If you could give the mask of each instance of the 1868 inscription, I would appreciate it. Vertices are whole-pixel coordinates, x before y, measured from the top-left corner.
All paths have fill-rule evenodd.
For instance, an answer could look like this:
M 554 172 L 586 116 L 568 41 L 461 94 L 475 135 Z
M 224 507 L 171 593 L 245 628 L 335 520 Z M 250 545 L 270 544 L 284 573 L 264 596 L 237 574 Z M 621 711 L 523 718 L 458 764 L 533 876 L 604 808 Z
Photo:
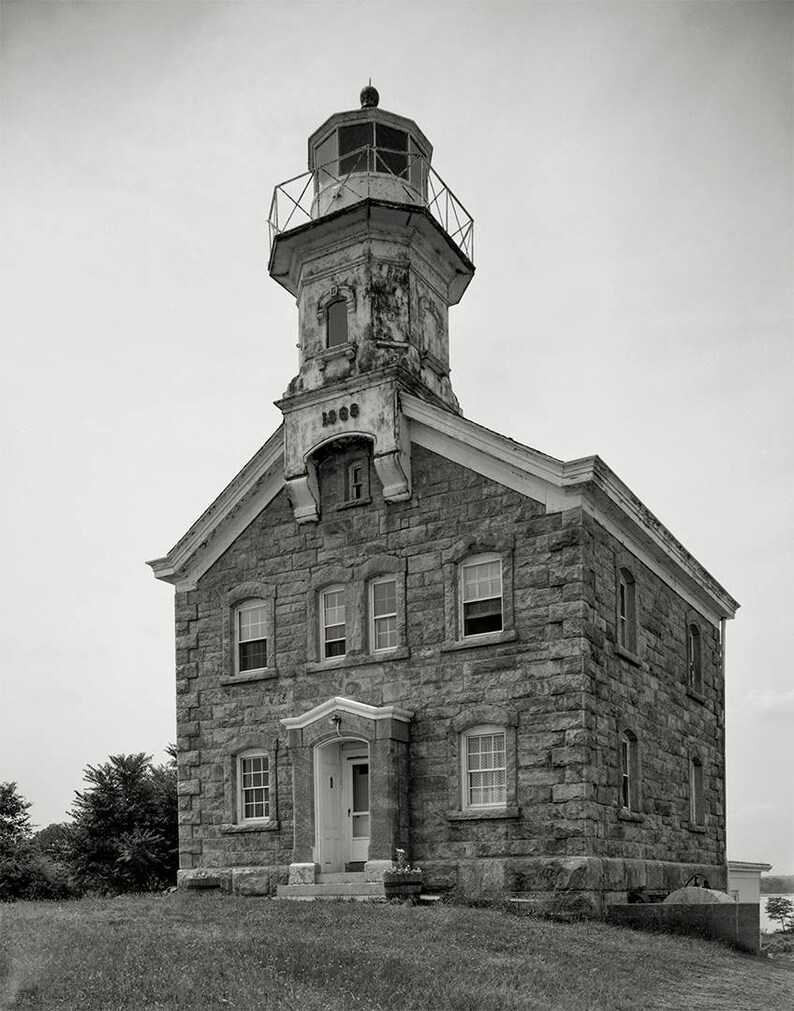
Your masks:
M 336 410 L 322 411 L 322 422 L 323 428 L 334 424 L 338 421 L 346 422 L 349 418 L 356 418 L 359 414 L 359 405 L 356 403 L 352 403 L 348 406 L 343 406 Z

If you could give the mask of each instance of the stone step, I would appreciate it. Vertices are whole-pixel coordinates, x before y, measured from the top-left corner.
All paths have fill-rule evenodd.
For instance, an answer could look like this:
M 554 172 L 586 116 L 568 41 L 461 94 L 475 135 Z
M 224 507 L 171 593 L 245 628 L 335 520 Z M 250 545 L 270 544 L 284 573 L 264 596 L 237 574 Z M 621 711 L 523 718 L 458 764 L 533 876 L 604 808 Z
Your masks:
M 331 872 L 318 874 L 316 880 L 316 884 L 337 883 L 341 882 L 352 883 L 364 883 L 366 877 L 363 872 Z
M 345 881 L 299 885 L 278 885 L 277 890 L 277 898 L 308 900 L 315 899 L 334 899 L 371 900 L 384 898 L 384 890 L 382 882 L 368 882 L 360 881 Z

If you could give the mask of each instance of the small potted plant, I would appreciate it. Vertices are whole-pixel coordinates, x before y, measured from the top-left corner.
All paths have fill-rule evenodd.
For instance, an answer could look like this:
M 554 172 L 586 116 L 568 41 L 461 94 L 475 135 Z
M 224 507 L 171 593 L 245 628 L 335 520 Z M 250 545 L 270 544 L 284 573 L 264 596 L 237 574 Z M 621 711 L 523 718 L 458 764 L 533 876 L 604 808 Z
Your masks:
M 410 901 L 416 901 L 422 889 L 422 874 L 421 869 L 412 867 L 405 861 L 405 851 L 401 849 L 396 849 L 396 862 L 392 868 L 384 872 L 383 881 L 386 899 L 406 899 Z

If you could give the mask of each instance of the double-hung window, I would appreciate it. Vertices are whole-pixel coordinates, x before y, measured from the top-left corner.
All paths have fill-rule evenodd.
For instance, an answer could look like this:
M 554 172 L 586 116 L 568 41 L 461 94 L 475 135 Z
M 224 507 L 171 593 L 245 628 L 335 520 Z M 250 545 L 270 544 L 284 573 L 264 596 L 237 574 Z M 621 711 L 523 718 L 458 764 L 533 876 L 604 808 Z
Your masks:
M 268 820 L 270 816 L 270 781 L 269 758 L 267 754 L 247 752 L 238 756 L 237 778 L 238 782 L 238 819 L 239 823 Z
M 249 601 L 238 607 L 236 613 L 236 636 L 237 640 L 236 661 L 237 673 L 246 673 L 267 668 L 267 605 L 261 601 Z
M 397 583 L 395 577 L 384 577 L 371 581 L 370 586 L 370 644 L 372 653 L 389 650 L 396 648 L 398 644 L 397 613 Z
M 462 736 L 462 761 L 463 805 L 464 809 L 503 807 L 506 803 L 506 736 L 503 728 L 486 726 L 473 728 Z
M 346 601 L 345 588 L 341 586 L 334 586 L 322 591 L 320 605 L 321 638 L 323 658 L 327 659 L 346 655 L 347 650 L 346 637 Z
M 501 559 L 497 556 L 475 556 L 462 563 L 460 570 L 462 633 L 464 637 L 499 631 L 503 630 L 502 569 Z

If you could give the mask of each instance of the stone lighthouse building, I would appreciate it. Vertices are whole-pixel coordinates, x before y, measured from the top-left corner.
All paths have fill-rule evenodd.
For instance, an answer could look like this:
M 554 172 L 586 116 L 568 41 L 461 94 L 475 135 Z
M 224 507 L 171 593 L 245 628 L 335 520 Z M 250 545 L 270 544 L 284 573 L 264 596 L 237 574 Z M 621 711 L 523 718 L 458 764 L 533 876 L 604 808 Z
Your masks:
M 150 563 L 157 577 L 175 585 L 181 886 L 204 881 L 247 894 L 377 894 L 398 847 L 423 869 L 425 888 L 471 896 L 575 890 L 599 905 L 626 901 L 634 889 L 663 893 L 682 886 L 693 872 L 725 887 L 724 625 L 739 605 L 597 456 L 564 463 L 465 419 L 450 384 L 448 309 L 462 298 L 473 275 L 473 221 L 431 166 L 432 145 L 414 121 L 380 109 L 374 88 L 364 89 L 361 109 L 332 115 L 309 139 L 309 172 L 277 188 L 271 212 L 270 275 L 297 300 L 300 366 L 279 403 L 284 422 L 166 556 Z

